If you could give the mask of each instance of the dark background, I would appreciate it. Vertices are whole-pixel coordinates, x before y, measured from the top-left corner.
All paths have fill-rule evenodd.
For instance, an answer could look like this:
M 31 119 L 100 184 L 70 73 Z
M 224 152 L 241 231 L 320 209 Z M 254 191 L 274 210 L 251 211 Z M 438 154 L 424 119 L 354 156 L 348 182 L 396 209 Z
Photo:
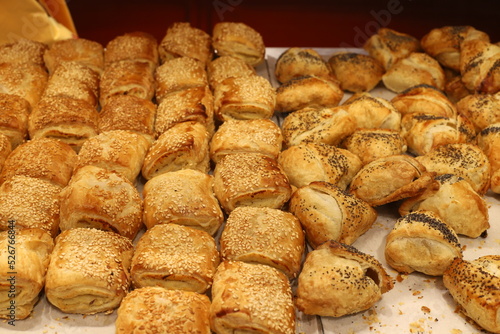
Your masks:
M 148 32 L 161 41 L 169 25 L 175 22 L 188 21 L 194 26 L 210 33 L 214 24 L 221 21 L 244 22 L 260 32 L 266 45 L 270 47 L 360 47 L 379 27 L 386 27 L 420 38 L 433 28 L 449 25 L 470 25 L 489 34 L 493 42 L 500 42 L 500 0 L 477 1 L 401 0 L 368 1 L 356 0 L 327 1 L 317 0 L 277 0 L 273 1 L 253 0 L 211 0 L 207 1 L 195 0 L 186 1 L 148 0 L 68 0 L 67 4 L 71 12 L 77 30 L 80 37 L 98 41 L 104 45 L 113 38 L 126 32 L 139 31 Z

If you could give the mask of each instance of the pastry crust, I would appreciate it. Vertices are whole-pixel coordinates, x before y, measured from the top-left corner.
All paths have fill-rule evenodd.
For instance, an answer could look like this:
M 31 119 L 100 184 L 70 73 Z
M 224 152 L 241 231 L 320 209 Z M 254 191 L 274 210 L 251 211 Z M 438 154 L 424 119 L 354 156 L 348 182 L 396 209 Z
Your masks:
M 55 245 L 47 272 L 45 288 L 45 294 L 49 302 L 64 313 L 91 314 L 113 310 L 119 306 L 121 301 L 128 291 L 129 287 L 129 268 L 133 252 L 133 246 L 130 240 L 117 234 L 117 233 L 88 228 L 75 228 L 61 232 L 55 240 Z
M 285 83 L 294 78 L 306 76 L 324 77 L 329 79 L 330 75 L 330 69 L 325 61 L 317 51 L 313 49 L 307 48 L 292 47 L 283 52 L 276 61 L 274 73 L 277 80 L 281 83 Z
M 327 182 L 320 181 L 311 183 L 296 190 L 291 197 L 289 205 L 291 211 L 300 221 L 305 231 L 308 243 L 314 248 L 316 248 L 329 240 L 334 240 L 346 244 L 352 244 L 362 235 L 369 230 L 377 218 L 377 211 L 364 201 L 346 192 L 337 186 Z
M 28 137 L 28 119 L 31 112 L 31 106 L 27 100 L 16 95 L 0 93 L 0 133 L 4 135 L 9 139 L 12 149 L 13 149 L 25 142 Z
M 460 72 L 462 76 L 462 80 L 466 88 L 474 92 L 488 94 L 494 94 L 500 91 L 500 62 L 500 46 L 481 40 L 477 39 L 463 42 L 460 57 Z
M 224 216 L 213 190 L 213 176 L 202 172 L 190 169 L 182 169 L 158 175 L 146 182 L 143 189 L 144 207 L 143 220 L 145 225 L 149 229 L 156 225 L 170 223 L 184 225 L 205 231 L 211 235 L 215 235 L 224 220 Z
M 0 318 L 7 319 L 25 319 L 30 315 L 44 285 L 46 272 L 50 259 L 50 255 L 54 246 L 53 240 L 49 234 L 41 229 L 31 228 L 18 229 L 14 228 L 7 231 L 0 232 L 0 277 L 1 281 L 0 288 Z M 13 272 L 12 267 L 15 267 L 15 276 L 11 276 Z M 14 265 L 8 265 L 14 263 Z
M 268 265 L 281 271 L 290 279 L 296 278 L 300 271 L 302 258 L 305 246 L 305 239 L 300 222 L 293 214 L 276 209 L 252 207 L 238 207 L 233 210 L 228 217 L 220 238 L 220 247 L 222 260 L 229 260 Z
M 159 62 L 158 43 L 155 37 L 150 34 L 140 31 L 128 33 L 117 36 L 107 43 L 104 52 L 104 65 L 105 67 L 114 62 L 125 60 L 136 60 L 149 63 L 152 69 L 156 68 Z
M 177 290 L 169 290 L 159 287 L 144 287 L 132 291 L 123 299 L 117 312 L 117 318 L 115 323 L 116 333 L 123 334 L 158 334 L 162 333 L 179 334 L 184 334 L 188 333 L 197 334 L 210 334 L 209 314 L 210 304 L 210 299 L 205 295 L 187 291 Z
M 0 134 L 0 174 L 2 170 L 5 162 L 5 161 L 12 151 L 12 148 L 11 143 L 8 137 L 1 133 Z
M 76 38 L 74 39 L 68 39 L 56 41 L 50 44 L 49 49 L 44 54 L 44 61 L 49 73 L 53 73 L 60 64 L 67 61 L 78 61 L 90 67 L 99 73 L 102 73 L 104 66 L 104 47 L 98 42 L 82 38 Z
M 253 28 L 241 22 L 219 22 L 213 27 L 212 36 L 212 45 L 217 55 L 220 56 L 228 55 L 242 59 L 251 66 L 256 66 L 264 61 L 265 53 L 265 47 L 262 36 Z
M 295 313 L 291 288 L 290 284 L 286 276 L 278 270 L 270 266 L 259 264 L 251 264 L 239 261 L 223 261 L 215 274 L 212 290 L 212 302 L 210 310 L 210 321 L 212 331 L 221 334 L 228 334 L 238 332 L 289 334 L 295 333 Z
M 121 175 L 100 167 L 89 165 L 76 170 L 68 185 L 60 192 L 60 227 L 61 231 L 79 227 L 94 228 L 107 231 L 112 231 L 133 240 L 142 226 L 142 200 L 138 191 L 130 181 Z
M 216 165 L 214 171 L 214 192 L 224 210 L 229 213 L 237 207 L 242 206 L 266 207 L 279 209 L 289 200 L 292 189 L 287 177 L 277 160 L 259 153 L 236 153 L 223 157 Z
M 492 124 L 500 122 L 500 95 L 482 94 L 472 94 L 463 98 L 456 103 L 456 107 L 459 113 L 468 118 L 474 125 L 476 132 L 478 133 Z
M 492 124 L 484 129 L 478 134 L 477 139 L 477 144 L 480 149 L 485 153 L 491 166 L 490 179 L 490 189 L 495 193 L 500 193 L 500 123 L 497 122 Z
M 213 90 L 224 80 L 230 77 L 242 77 L 252 75 L 256 75 L 256 71 L 251 65 L 247 64 L 244 60 L 230 56 L 221 56 L 208 63 L 207 68 L 207 73 L 210 86 Z
M 327 241 L 318 248 L 307 255 L 303 268 L 298 280 L 297 297 L 296 304 L 298 309 L 306 314 L 323 316 L 338 317 L 363 311 L 369 309 L 381 300 L 383 294 L 391 290 L 394 285 L 393 279 L 387 273 L 380 262 L 370 255 L 361 252 L 353 247 L 334 241 Z
M 374 96 L 367 92 L 362 93 L 357 93 L 353 95 L 341 105 L 343 106 L 356 121 L 356 128 L 373 128 L 390 129 L 399 131 L 401 124 L 401 115 L 393 105 L 386 99 Z
M 398 94 L 390 100 L 392 104 L 403 116 L 412 113 L 424 113 L 438 116 L 453 117 L 457 115 L 457 109 L 454 104 L 447 97 L 443 92 L 432 86 L 428 85 L 417 85 L 406 90 Z
M 219 254 L 215 240 L 211 235 L 204 231 L 176 224 L 167 223 L 156 225 L 146 231 L 144 235 L 139 239 L 132 259 L 131 272 L 132 285 L 136 288 L 148 286 L 159 286 L 171 290 L 180 290 L 196 292 L 202 294 L 206 292 L 211 286 L 216 269 L 219 264 Z
M 39 101 L 42 95 L 48 80 L 48 75 L 45 69 L 32 63 L 0 63 L 0 93 L 13 94 L 25 99 L 29 102 L 31 107 L 34 107 Z
M 454 231 L 442 218 L 432 211 L 421 210 L 417 210 L 406 215 L 398 219 L 390 233 L 387 235 L 385 247 L 385 258 L 388 264 L 398 272 L 408 274 L 415 271 L 434 276 L 441 276 L 455 258 L 462 258 L 462 251 L 459 239 L 457 235 Z
M 37 41 L 25 38 L 17 38 L 14 42 L 1 44 L 0 47 L 0 63 L 8 62 L 9 63 L 28 63 L 37 65 L 45 69 L 44 54 L 48 48 L 48 45 L 42 42 Z

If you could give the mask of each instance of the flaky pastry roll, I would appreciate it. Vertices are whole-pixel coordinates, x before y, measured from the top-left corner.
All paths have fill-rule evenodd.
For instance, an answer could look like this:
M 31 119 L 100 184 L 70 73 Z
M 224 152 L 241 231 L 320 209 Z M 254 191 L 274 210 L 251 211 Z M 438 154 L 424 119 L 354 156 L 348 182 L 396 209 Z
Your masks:
M 341 89 L 355 93 L 371 91 L 372 89 L 376 87 L 381 80 L 385 70 L 381 63 L 371 56 L 363 54 L 351 52 L 337 52 L 328 58 L 328 65 L 332 73 L 339 82 Z
M 428 85 L 420 85 L 411 87 L 392 98 L 391 103 L 403 116 L 410 113 L 424 113 L 438 116 L 453 117 L 457 115 L 457 109 L 444 93 L 435 87 Z
M 49 73 L 53 73 L 60 64 L 67 61 L 78 61 L 90 67 L 99 73 L 102 73 L 104 66 L 104 47 L 98 42 L 82 38 L 75 38 L 73 39 L 68 39 L 56 41 L 50 44 L 48 49 L 44 54 L 44 61 Z
M 500 123 L 498 122 L 490 125 L 485 128 L 478 134 L 477 139 L 477 145 L 487 156 L 491 166 L 490 177 L 490 189 L 495 193 L 500 193 Z
M 0 93 L 0 132 L 8 138 L 13 149 L 22 143 L 25 142 L 28 137 L 28 123 L 29 115 L 31 112 L 31 107 L 28 101 L 20 96 Z
M 256 75 L 256 70 L 252 66 L 248 64 L 242 59 L 230 56 L 221 56 L 216 58 L 207 64 L 207 71 L 210 87 L 214 90 L 221 82 L 227 78 L 232 77 L 236 77 L 252 75 Z
M 500 91 L 500 66 L 497 65 L 500 61 L 500 46 L 478 39 L 464 41 L 461 46 L 460 61 L 460 72 L 462 77 L 462 81 L 469 90 L 479 93 L 494 94 Z
M 45 89 L 48 79 L 48 75 L 45 69 L 32 63 L 0 63 L 0 92 L 3 93 L 16 95 L 28 101 L 33 108 L 39 101 Z
M 125 60 L 136 60 L 149 63 L 152 69 L 156 68 L 159 62 L 158 43 L 155 37 L 150 34 L 140 31 L 136 31 L 117 36 L 107 43 L 104 50 L 104 65 L 105 67 L 114 62 Z
M 375 96 L 367 92 L 354 94 L 342 104 L 342 107 L 346 109 L 349 114 L 356 120 L 356 128 L 373 128 L 390 129 L 400 131 L 401 115 L 391 102 L 383 98 Z
M 2 171 L 5 161 L 12 151 L 12 146 L 10 141 L 8 137 L 1 133 L 0 134 L 0 172 Z
M 456 104 L 457 111 L 469 119 L 474 125 L 475 129 L 478 133 L 492 124 L 500 122 L 500 95 L 484 94 L 471 94 L 459 100 Z
M 12 42 L 8 42 L 0 45 L 0 63 L 8 62 L 9 63 L 28 63 L 37 65 L 45 69 L 44 54 L 47 50 L 49 46 L 45 43 L 30 39 L 26 38 L 18 38 Z
M 274 72 L 277 80 L 281 83 L 285 83 L 294 78 L 305 76 L 326 77 L 326 78 L 330 77 L 330 70 L 326 62 L 316 50 L 307 48 L 292 47 L 283 52 L 276 61 Z

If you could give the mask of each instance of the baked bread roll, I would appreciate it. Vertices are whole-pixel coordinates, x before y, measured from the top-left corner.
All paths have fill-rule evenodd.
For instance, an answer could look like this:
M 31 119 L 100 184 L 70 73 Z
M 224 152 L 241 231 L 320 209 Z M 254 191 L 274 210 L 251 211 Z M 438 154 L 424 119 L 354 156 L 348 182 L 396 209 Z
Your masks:
M 209 314 L 210 304 L 210 299 L 205 295 L 187 291 L 175 290 L 169 290 L 159 287 L 144 287 L 131 292 L 123 299 L 117 312 L 117 318 L 115 322 L 116 333 L 123 334 L 169 333 L 174 334 L 210 334 Z
M 194 27 L 188 22 L 175 22 L 169 26 L 158 48 L 161 64 L 171 59 L 179 57 L 191 57 L 205 64 L 211 61 L 213 54 L 211 44 L 211 38 L 209 34 L 202 30 Z
M 154 77 L 156 81 L 156 87 L 155 96 L 158 103 L 160 103 L 167 96 L 172 93 L 190 88 L 208 86 L 208 75 L 205 68 L 205 64 L 193 58 L 184 56 L 171 59 L 166 61 L 155 70 Z
M 251 66 L 256 66 L 264 61 L 265 53 L 265 47 L 262 36 L 253 28 L 241 22 L 219 22 L 213 27 L 212 36 L 212 45 L 217 55 L 222 56 L 227 55 L 242 59 Z
M 397 155 L 404 154 L 407 150 L 407 144 L 405 139 L 401 135 L 399 131 L 388 129 L 359 129 L 343 140 L 340 145 L 347 150 L 356 155 L 357 155 L 363 166 L 379 158 L 386 157 L 392 155 Z
M 152 101 L 147 100 L 131 95 L 117 95 L 109 98 L 107 103 L 101 110 L 99 114 L 99 121 L 98 125 L 99 133 L 116 130 L 122 130 L 134 132 L 143 136 L 151 143 L 155 140 L 154 126 L 157 107 Z
M 259 153 L 237 153 L 224 156 L 216 165 L 214 171 L 214 192 L 222 207 L 228 213 L 232 212 L 236 207 L 243 206 L 266 207 L 279 209 L 289 200 L 292 189 L 287 177 L 277 160 Z
M 252 153 L 250 152 L 260 153 L 276 159 L 281 151 L 283 143 L 283 136 L 280 128 L 275 122 L 269 119 L 255 119 L 251 120 L 228 120 L 220 125 L 210 141 L 210 156 L 212 161 L 216 163 L 220 161 L 225 155 L 237 153 Z
M 500 127 L 500 123 L 499 122 L 491 124 L 484 129 L 478 134 L 477 139 L 477 144 L 480 149 L 485 153 L 491 166 L 490 177 L 490 189 L 495 193 L 500 193 Z
M 16 148 L 28 138 L 28 123 L 29 115 L 31 112 L 31 107 L 28 101 L 16 95 L 0 93 L 0 133 L 4 135 L 9 139 L 12 149 Z
M 211 135 L 215 131 L 214 118 L 214 98 L 212 93 L 208 86 L 200 86 L 186 89 L 174 92 L 163 98 L 157 109 L 155 124 L 155 130 L 157 137 L 178 123 L 190 121 L 195 121 L 204 125 Z
M 316 248 L 323 243 L 329 240 L 335 240 L 347 244 L 352 244 L 372 226 L 378 215 L 376 210 L 362 200 L 346 192 L 342 189 L 335 185 L 327 182 L 320 181 L 311 183 L 296 190 L 291 197 L 289 205 L 289 209 L 300 221 L 305 231 L 307 240 L 311 247 Z
M 385 247 L 385 258 L 389 266 L 401 273 L 409 274 L 415 271 L 434 276 L 441 276 L 455 258 L 462 258 L 462 251 L 458 236 L 454 231 L 442 218 L 432 211 L 421 210 L 417 210 L 406 215 L 398 219 L 390 233 L 387 235 Z
M 31 228 L 18 229 L 14 228 L 0 232 L 0 278 L 3 282 L 0 288 L 0 318 L 14 320 L 25 319 L 30 315 L 44 285 L 46 272 L 50 259 L 50 255 L 54 246 L 53 240 L 49 234 L 41 229 Z M 12 261 L 12 252 L 15 252 L 15 261 Z
M 0 134 L 0 172 L 1 172 L 6 159 L 7 159 L 8 155 L 12 152 L 12 148 L 11 143 L 8 137 L 1 133 Z
M 499 292 L 497 288 L 500 283 L 500 272 L 499 274 L 500 258 L 496 255 L 486 255 L 470 261 L 465 260 L 461 258 L 456 258 L 443 275 L 443 282 L 448 291 L 456 302 L 462 307 L 461 310 L 467 317 L 471 319 L 482 328 L 493 333 L 500 333 L 500 324 L 498 319 L 499 309 L 498 294 Z
M 500 91 L 500 68 L 498 64 L 500 61 L 500 46 L 481 40 L 480 39 L 464 41 L 461 45 L 460 62 L 460 72 L 462 76 L 462 80 L 467 88 L 472 91 L 479 93 L 490 94 L 494 94 Z
M 292 112 L 285 117 L 282 124 L 282 130 L 284 141 L 286 147 L 308 143 L 321 143 L 336 146 L 346 137 L 353 133 L 357 127 L 356 120 L 342 105 L 337 107 L 316 109 L 314 108 L 307 108 Z
M 380 262 L 370 255 L 363 253 L 351 246 L 329 240 L 308 254 L 298 281 L 296 305 L 298 309 L 306 314 L 334 317 L 339 317 L 367 310 L 381 300 L 383 294 L 391 290 L 394 285 L 393 279 L 388 274 Z
M 134 287 L 138 288 L 148 286 L 159 286 L 166 289 L 190 291 L 203 294 L 211 287 L 214 274 L 219 263 L 219 255 L 215 240 L 211 235 L 204 231 L 186 226 L 168 223 L 156 225 L 147 230 L 137 243 L 131 266 L 131 277 Z
M 251 263 L 258 263 L 271 266 L 281 271 L 290 279 L 296 278 L 300 270 L 302 257 L 305 246 L 305 239 L 300 222 L 293 214 L 276 209 L 252 207 L 239 207 L 230 212 L 220 238 L 220 248 L 222 260 L 241 261 Z
M 155 37 L 147 33 L 141 31 L 137 31 L 117 36 L 108 42 L 104 50 L 104 63 L 105 67 L 109 66 L 111 63 L 126 60 L 135 60 L 148 63 L 153 70 L 159 63 L 158 43 Z
M 104 66 L 104 47 L 98 42 L 82 38 L 76 38 L 74 39 L 68 39 L 55 41 L 49 45 L 49 49 L 44 54 L 44 61 L 49 73 L 53 73 L 58 65 L 67 61 L 78 61 L 90 67 L 99 73 L 102 73 Z
M 126 130 L 112 130 L 100 134 L 89 139 L 82 147 L 79 153 L 75 169 L 76 170 L 85 166 L 90 165 L 96 166 L 120 174 L 126 178 L 131 182 L 134 183 L 141 170 L 146 154 L 150 146 L 150 142 L 142 136 Z
M 219 266 L 215 275 L 212 290 L 212 302 L 210 310 L 210 321 L 212 331 L 221 334 L 226 334 L 238 332 L 245 332 L 283 334 L 290 334 L 295 333 L 295 313 L 291 288 L 287 277 L 275 268 L 260 264 L 253 264 L 237 261 L 225 261 Z
M 377 159 L 368 164 L 363 166 L 359 172 L 354 176 L 349 187 L 349 192 L 373 206 L 378 206 L 397 201 L 406 198 L 416 196 L 423 192 L 429 188 L 438 186 L 434 180 L 435 172 L 426 170 L 425 166 L 416 159 L 408 155 L 391 155 L 393 156 L 384 157 Z
M 129 239 L 112 232 L 88 228 L 74 228 L 62 232 L 57 236 L 46 276 L 45 294 L 49 302 L 60 310 L 65 313 L 95 314 L 101 312 L 111 311 L 119 306 L 121 301 L 128 291 L 129 287 L 129 269 L 133 252 L 133 245 Z
M 158 175 L 146 182 L 143 189 L 144 207 L 143 220 L 145 225 L 149 229 L 156 225 L 170 223 L 184 225 L 205 231 L 211 235 L 215 235 L 224 220 L 224 216 L 213 190 L 213 176 L 202 172 L 190 169 L 182 169 Z
M 144 159 L 141 171 L 144 178 L 148 180 L 163 173 L 174 171 L 181 169 L 193 169 L 207 173 L 210 169 L 209 146 L 210 135 L 206 127 L 201 123 L 194 121 L 188 121 L 175 124 L 159 136 L 157 140 L 151 146 Z
M 371 91 L 372 89 L 376 87 L 381 80 L 385 70 L 381 63 L 371 56 L 363 54 L 351 52 L 338 52 L 333 54 L 332 54 L 328 60 L 329 67 L 332 73 L 339 82 L 341 89 L 355 93 Z
M 37 65 L 45 69 L 44 57 L 44 53 L 48 50 L 48 45 L 42 42 L 36 41 L 31 39 L 23 38 L 19 38 L 14 41 L 6 43 L 0 45 L 0 63 L 28 63 Z
M 301 77 L 297 77 L 289 80 L 276 89 L 276 111 L 283 112 L 290 112 L 302 109 L 308 107 L 314 108 L 331 107 L 338 106 L 343 97 L 344 93 L 338 82 L 331 77 L 318 77 L 310 75 L 306 75 Z
M 444 91 L 451 102 L 456 103 L 460 100 L 466 96 L 475 93 L 468 89 L 465 85 L 462 79 L 460 72 L 457 72 L 444 68 L 445 72 L 446 80 Z
M 420 42 L 416 37 L 387 28 L 383 27 L 378 30 L 378 32 L 370 37 L 366 42 L 363 47 L 369 54 L 383 65 L 386 70 L 392 67 L 396 62 L 409 56 L 411 53 L 421 51 Z
M 48 75 L 45 69 L 37 65 L 30 63 L 0 63 L 0 93 L 10 94 L 18 96 L 28 101 L 33 108 L 39 101 L 42 95 L 48 80 Z
M 490 40 L 489 36 L 484 32 L 478 30 L 471 26 L 445 26 L 433 29 L 421 38 L 421 46 L 425 52 L 439 61 L 441 65 L 460 72 L 460 57 L 461 45 L 464 41 L 476 39 L 489 42 Z
M 60 227 L 61 231 L 79 227 L 94 228 L 107 231 L 112 231 L 133 240 L 142 226 L 142 200 L 138 191 L 132 183 L 122 175 L 100 167 L 89 165 L 76 170 L 68 185 L 60 192 Z
M 62 189 L 60 186 L 52 184 L 48 181 L 22 175 L 16 175 L 3 183 L 0 187 L 0 230 L 10 230 L 9 226 L 14 222 L 17 228 L 37 228 L 45 231 L 53 237 L 56 236 L 59 230 L 59 195 Z
M 484 198 L 472 189 L 471 185 L 461 177 L 451 174 L 443 174 L 435 177 L 435 179 L 439 184 L 439 189 L 428 189 L 420 195 L 404 200 L 399 208 L 400 215 L 404 216 L 412 212 L 419 210 L 431 211 L 435 213 L 453 229 L 457 234 L 475 238 L 485 234 L 490 225 L 488 207 Z
M 390 129 L 400 131 L 401 115 L 393 105 L 387 100 L 383 98 L 374 96 L 367 92 L 362 93 L 357 93 L 353 95 L 347 100 L 342 105 L 355 120 L 357 124 L 357 128 L 375 128 Z
M 412 113 L 424 113 L 438 116 L 453 117 L 457 114 L 457 110 L 455 106 L 443 92 L 432 86 L 428 85 L 419 85 L 410 88 L 398 94 L 390 100 L 392 104 L 403 116 Z
M 54 138 L 68 144 L 77 152 L 79 152 L 83 144 L 90 138 L 97 135 L 98 131 L 98 121 L 99 115 L 97 110 L 91 105 L 84 101 L 64 96 L 46 96 L 34 108 L 29 118 L 28 127 L 29 134 L 31 139 L 46 138 Z
M 283 52 L 276 61 L 274 72 L 277 80 L 281 83 L 285 83 L 294 78 L 309 76 L 329 78 L 331 76 L 330 69 L 325 61 L 317 51 L 313 49 L 307 48 L 292 47 Z
M 214 90 L 214 107 L 215 117 L 221 121 L 225 121 L 231 119 L 269 119 L 273 116 L 276 105 L 276 91 L 265 77 L 254 75 L 243 77 L 230 77 L 222 81 Z
M 382 77 L 382 80 L 386 88 L 396 93 L 400 93 L 409 88 L 417 85 L 426 84 L 437 88 L 438 89 L 443 90 L 445 86 L 445 74 L 439 62 L 425 53 L 417 52 L 413 52 L 413 53 L 393 64 Z
M 329 145 L 320 143 L 309 143 L 291 146 L 280 153 L 278 161 L 288 178 L 291 185 L 298 188 L 309 184 L 314 181 L 325 181 L 336 185 L 343 189 L 346 189 L 354 176 L 362 168 L 362 163 L 358 156 L 346 150 Z
M 424 166 L 427 171 L 439 174 L 455 174 L 463 178 L 469 182 L 474 190 L 481 195 L 485 194 L 489 188 L 490 182 L 491 165 L 486 154 L 476 145 L 469 143 L 456 143 L 454 144 L 447 144 L 436 147 L 426 154 L 415 158 L 418 162 Z
M 230 77 L 242 77 L 252 75 L 256 75 L 256 70 L 250 65 L 240 58 L 229 56 L 219 56 L 207 64 L 207 71 L 208 79 L 210 86 L 213 90 L 224 80 Z
M 456 107 L 459 113 L 466 117 L 474 124 L 475 130 L 478 133 L 492 124 L 500 122 L 500 95 L 482 94 L 472 94 L 463 98 L 456 103 Z
M 23 175 L 48 181 L 55 185 L 62 187 L 67 185 L 72 175 L 77 158 L 75 151 L 67 144 L 55 139 L 49 138 L 41 138 L 28 141 L 15 148 L 6 160 L 0 176 L 0 184 L 16 175 Z

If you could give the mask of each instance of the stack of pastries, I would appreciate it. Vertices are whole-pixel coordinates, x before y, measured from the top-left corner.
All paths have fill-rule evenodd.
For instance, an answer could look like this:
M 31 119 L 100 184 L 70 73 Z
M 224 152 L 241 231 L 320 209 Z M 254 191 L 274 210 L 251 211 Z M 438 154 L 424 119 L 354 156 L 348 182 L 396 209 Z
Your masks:
M 0 47 L 0 243 L 16 238 L 23 262 L 17 262 L 18 297 L 9 297 L 9 287 L 0 286 L 0 305 L 17 305 L 16 313 L 2 307 L 0 317 L 22 319 L 30 315 L 43 289 L 49 303 L 64 313 L 92 314 L 117 310 L 116 333 L 232 333 L 242 331 L 279 334 L 296 332 L 296 312 L 327 317 L 340 317 L 369 310 L 396 284 L 384 262 L 395 272 L 441 276 L 452 295 L 474 321 L 490 331 L 500 332 L 494 321 L 496 307 L 481 301 L 494 293 L 478 283 L 465 284 L 454 277 L 456 271 L 469 280 L 481 266 L 490 268 L 491 280 L 498 280 L 497 259 L 487 258 L 469 265 L 463 258 L 460 237 L 485 237 L 490 226 L 485 196 L 486 192 L 500 193 L 500 165 L 496 155 L 500 122 L 500 81 L 495 64 L 500 58 L 500 52 L 486 34 L 471 27 L 445 27 L 433 30 L 421 39 L 384 27 L 366 42 L 364 53 L 338 52 L 325 59 L 315 49 L 289 48 L 277 59 L 274 73 L 279 87 L 257 73 L 256 68 L 265 61 L 265 46 L 261 34 L 243 22 L 218 22 L 210 34 L 182 21 L 169 26 L 161 42 L 143 31 L 119 35 L 106 45 L 79 38 L 46 45 L 24 39 Z M 356 242 L 378 219 L 378 207 L 395 207 L 400 217 L 385 239 L 384 261 L 355 248 Z M 391 101 L 370 92 L 380 86 L 394 92 Z M 9 253 L 0 249 L 1 280 Z

